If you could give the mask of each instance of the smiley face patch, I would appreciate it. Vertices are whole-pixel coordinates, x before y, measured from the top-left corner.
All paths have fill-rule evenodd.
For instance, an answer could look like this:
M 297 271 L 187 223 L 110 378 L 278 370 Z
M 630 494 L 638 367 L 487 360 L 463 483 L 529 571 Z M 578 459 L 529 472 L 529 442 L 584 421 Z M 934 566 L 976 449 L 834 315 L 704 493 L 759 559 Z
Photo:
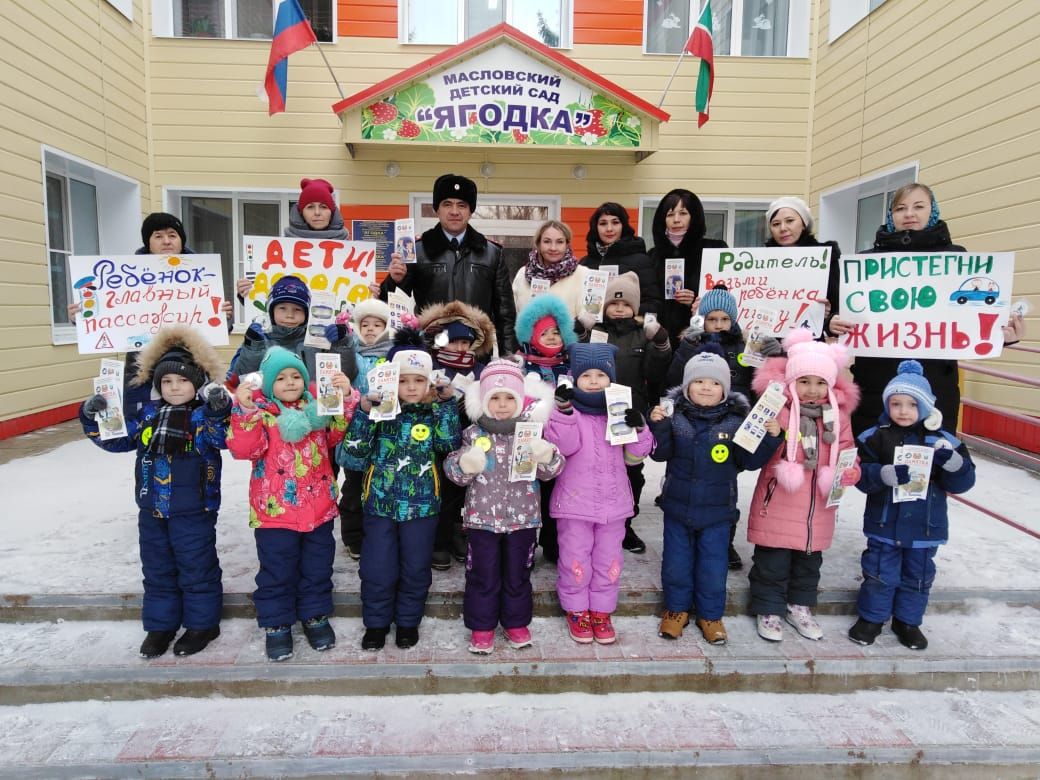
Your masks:
M 710 452 L 712 460 L 717 463 L 723 463 L 728 459 L 730 452 L 728 446 L 720 443 L 713 446 Z
M 426 440 L 430 437 L 431 433 L 429 426 L 422 424 L 417 424 L 412 427 L 411 431 L 411 435 L 414 440 L 418 442 L 422 442 Z

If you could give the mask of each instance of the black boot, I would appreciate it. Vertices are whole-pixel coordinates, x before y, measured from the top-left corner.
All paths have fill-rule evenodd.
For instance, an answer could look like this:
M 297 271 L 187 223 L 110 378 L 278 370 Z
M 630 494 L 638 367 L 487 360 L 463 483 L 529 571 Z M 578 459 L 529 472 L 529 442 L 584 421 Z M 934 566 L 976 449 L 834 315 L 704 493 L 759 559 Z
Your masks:
M 872 645 L 880 634 L 884 624 L 867 621 L 861 616 L 854 625 L 848 630 L 848 636 L 852 641 L 862 645 Z
M 894 617 L 891 622 L 892 629 L 901 643 L 906 647 L 913 650 L 923 650 L 927 648 L 928 642 L 926 637 L 921 631 L 919 626 L 912 626 Z
M 310 645 L 315 651 L 322 652 L 334 647 L 336 643 L 336 637 L 327 616 L 321 615 L 304 620 L 303 627 L 305 635 Z
M 646 546 L 642 539 L 635 532 L 631 525 L 630 518 L 626 523 L 625 535 L 622 542 L 622 548 L 635 554 L 643 554 L 646 550 Z
M 397 626 L 395 640 L 396 645 L 400 648 L 405 649 L 411 648 L 417 644 L 419 639 L 419 634 L 418 627 L 409 627 Z
M 361 645 L 363 650 L 374 651 L 380 650 L 384 647 L 387 634 L 389 633 L 389 627 L 378 627 L 376 628 L 367 628 L 363 637 Z
M 187 629 L 175 643 L 174 650 L 175 655 L 182 656 L 192 655 L 205 649 L 209 642 L 221 635 L 219 625 L 204 629 Z
M 733 543 L 736 532 L 736 524 L 730 526 L 730 540 L 728 552 L 728 568 L 733 571 L 742 569 L 743 563 L 739 554 L 736 550 Z
M 461 563 L 466 563 L 468 555 L 468 540 L 464 529 L 460 526 L 456 526 L 453 533 L 452 544 L 452 557 L 457 561 Z
M 176 635 L 176 631 L 149 631 L 141 645 L 139 651 L 141 657 L 150 659 L 160 657 L 166 652 Z

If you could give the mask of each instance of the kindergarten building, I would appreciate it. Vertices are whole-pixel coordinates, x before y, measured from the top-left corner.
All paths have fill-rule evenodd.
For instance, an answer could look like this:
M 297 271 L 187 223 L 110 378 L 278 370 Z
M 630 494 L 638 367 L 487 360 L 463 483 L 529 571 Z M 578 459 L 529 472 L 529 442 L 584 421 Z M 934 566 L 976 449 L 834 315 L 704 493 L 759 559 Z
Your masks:
M 66 309 L 72 295 L 68 256 L 134 252 L 143 215 L 160 209 L 181 215 L 193 250 L 221 254 L 225 291 L 242 272 L 242 235 L 280 235 L 304 176 L 330 179 L 352 238 L 380 240 L 389 221 L 411 216 L 419 233 L 435 223 L 429 195 L 435 176 L 451 171 L 474 178 L 481 192 L 473 226 L 502 244 L 514 268 L 525 260 L 537 224 L 556 217 L 571 225 L 580 257 L 591 212 L 605 199 L 622 202 L 649 243 L 653 211 L 664 192 L 682 186 L 699 194 L 707 210 L 709 235 L 735 246 L 761 246 L 765 237 L 764 207 L 778 195 L 796 194 L 811 202 L 819 238 L 837 240 L 845 253 L 868 248 L 893 190 L 916 179 L 932 185 L 955 240 L 975 251 L 1016 252 L 1015 299 L 1032 299 L 1028 345 L 1040 331 L 1040 240 L 1040 50 L 1033 44 L 1040 8 L 1029 0 L 712 0 L 716 79 L 710 121 L 698 130 L 694 101 L 698 60 L 680 54 L 701 9 L 696 0 L 300 0 L 320 43 L 290 56 L 286 112 L 270 116 L 262 91 L 277 0 L 9 0 L 0 6 L 3 53 L 0 194 L 0 438 L 71 418 L 98 371 L 98 357 L 80 355 Z M 1040 391 L 1005 379 L 962 371 L 966 398 L 1040 417 Z M 966 404 L 962 428 L 1040 452 L 1040 429 Z M 1035 352 L 1007 351 L 986 367 L 1040 379 Z

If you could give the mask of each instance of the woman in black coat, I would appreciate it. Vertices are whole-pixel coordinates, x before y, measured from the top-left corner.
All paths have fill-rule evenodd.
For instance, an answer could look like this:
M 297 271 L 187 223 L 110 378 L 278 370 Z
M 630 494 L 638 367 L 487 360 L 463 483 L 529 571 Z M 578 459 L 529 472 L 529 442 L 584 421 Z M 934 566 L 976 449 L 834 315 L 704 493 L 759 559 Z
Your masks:
M 581 264 L 595 271 L 603 265 L 618 265 L 618 275 L 633 271 L 639 279 L 640 289 L 640 308 L 638 314 L 649 312 L 660 313 L 663 305 L 663 285 L 658 279 L 654 265 L 647 253 L 644 240 L 636 234 L 630 223 L 628 211 L 618 203 L 606 202 L 596 209 L 589 220 L 589 231 L 586 238 L 588 254 L 581 260 Z

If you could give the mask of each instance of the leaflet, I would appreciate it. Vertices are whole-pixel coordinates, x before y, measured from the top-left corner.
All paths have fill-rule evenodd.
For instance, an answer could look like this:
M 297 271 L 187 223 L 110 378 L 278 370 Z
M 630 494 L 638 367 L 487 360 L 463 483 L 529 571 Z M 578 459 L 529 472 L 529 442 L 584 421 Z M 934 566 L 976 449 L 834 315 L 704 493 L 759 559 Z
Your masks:
M 761 351 L 764 338 L 773 336 L 778 317 L 778 311 L 765 307 L 754 310 L 747 328 L 745 348 L 740 358 L 742 365 L 754 367 L 760 367 L 765 363 L 766 357 Z
M 402 327 L 402 319 L 403 315 L 410 314 L 414 312 L 415 303 L 414 298 L 397 289 L 389 292 L 387 301 L 390 315 L 390 321 L 389 326 L 392 331 L 396 331 Z
M 629 426 L 625 421 L 626 411 L 632 407 L 632 395 L 630 387 L 618 384 L 612 384 L 605 389 L 607 416 L 606 437 L 612 446 L 634 443 L 638 440 L 638 432 Z
M 855 447 L 841 450 L 837 458 L 836 469 L 828 495 L 826 507 L 838 506 L 847 488 L 841 484 L 842 479 L 846 472 L 853 468 L 855 464 L 858 450 Z
M 536 277 L 532 277 L 530 284 L 530 296 L 532 299 L 549 292 L 552 283 L 547 279 Z
M 589 271 L 585 277 L 583 286 L 582 307 L 584 311 L 594 314 L 597 322 L 603 322 L 603 310 L 605 302 L 606 289 L 609 282 L 608 273 L 601 271 Z
M 536 480 L 537 466 L 533 459 L 530 446 L 531 441 L 541 437 L 543 424 L 539 422 L 518 422 L 515 427 L 510 462 L 509 482 Z
M 118 386 L 112 380 L 98 377 L 93 380 L 94 393 L 103 397 L 107 404 L 106 408 L 94 415 L 98 424 L 100 437 L 102 441 L 128 436 L 121 398 L 121 382 Z
M 333 292 L 313 290 L 311 294 L 311 302 L 304 341 L 304 345 L 328 350 L 332 343 L 324 336 L 327 326 L 335 323 L 337 299 Z
M 373 421 L 394 420 L 400 412 L 398 396 L 400 373 L 400 367 L 398 363 L 385 362 L 374 367 L 367 373 L 369 391 L 379 394 L 379 401 L 374 403 L 368 417 Z
M 323 416 L 343 415 L 344 411 L 344 400 L 342 392 L 332 384 L 333 377 L 341 372 L 341 355 L 332 353 L 316 353 L 315 358 L 315 366 L 317 378 L 318 402 L 318 415 Z
M 734 437 L 733 442 L 750 452 L 754 452 L 766 435 L 765 423 L 777 417 L 787 401 L 782 384 L 778 382 L 771 382 L 743 422 Z
M 108 358 L 102 358 L 100 372 L 98 378 L 114 384 L 120 395 L 120 399 L 122 399 L 122 390 L 124 383 L 124 377 L 125 365 L 124 361 Z
M 668 300 L 674 300 L 678 291 L 685 288 L 684 276 L 685 268 L 685 258 L 671 258 L 665 260 L 665 298 Z
M 619 266 L 615 264 L 616 265 L 600 265 L 599 271 L 607 273 L 608 277 L 608 281 L 616 278 L 619 274 Z
M 895 447 L 893 465 L 908 465 L 910 472 L 910 481 L 902 485 L 893 486 L 893 502 L 898 503 L 927 499 L 934 449 L 928 446 L 918 445 L 905 445 Z
M 414 219 L 408 218 L 395 220 L 394 225 L 395 247 L 395 252 L 401 256 L 403 262 L 407 264 L 416 263 L 415 236 Z

